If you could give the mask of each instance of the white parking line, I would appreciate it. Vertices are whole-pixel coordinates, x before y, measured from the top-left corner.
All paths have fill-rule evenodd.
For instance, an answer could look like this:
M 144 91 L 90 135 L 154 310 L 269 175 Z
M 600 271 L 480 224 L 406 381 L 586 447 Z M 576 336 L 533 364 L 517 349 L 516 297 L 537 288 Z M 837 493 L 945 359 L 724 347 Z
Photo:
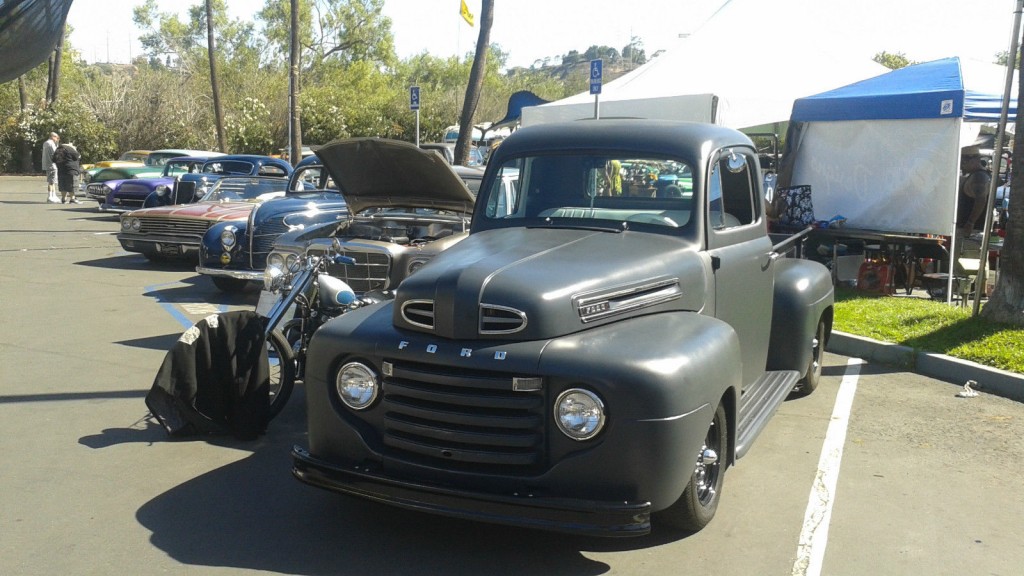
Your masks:
M 797 556 L 792 572 L 792 576 L 819 576 L 821 573 L 835 493 L 851 409 L 863 360 L 856 358 L 851 358 L 848 363 L 846 372 L 841 382 L 824 442 L 814 483 L 809 498 L 799 542 Z

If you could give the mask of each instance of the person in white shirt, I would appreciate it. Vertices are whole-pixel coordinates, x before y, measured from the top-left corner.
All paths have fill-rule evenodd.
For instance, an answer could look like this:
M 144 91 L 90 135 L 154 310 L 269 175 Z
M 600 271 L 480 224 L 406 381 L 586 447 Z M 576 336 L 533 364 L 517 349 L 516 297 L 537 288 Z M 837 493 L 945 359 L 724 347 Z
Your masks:
M 53 160 L 53 155 L 56 150 L 60 139 L 59 135 L 55 133 L 51 133 L 48 139 L 43 143 L 42 154 L 42 168 L 46 172 L 47 178 L 48 203 L 58 203 L 59 199 L 57 195 L 57 182 L 58 178 L 57 167 Z

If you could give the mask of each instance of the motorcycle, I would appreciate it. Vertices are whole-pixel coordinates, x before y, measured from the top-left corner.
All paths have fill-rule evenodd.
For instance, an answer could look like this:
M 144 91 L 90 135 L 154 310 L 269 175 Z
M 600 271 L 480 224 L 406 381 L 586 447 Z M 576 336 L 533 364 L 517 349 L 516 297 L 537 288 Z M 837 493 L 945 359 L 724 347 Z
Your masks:
M 354 258 L 343 256 L 340 242 L 335 239 L 329 252 L 323 255 L 303 255 L 286 267 L 268 264 L 264 272 L 264 290 L 277 294 L 277 298 L 266 315 L 265 335 L 270 359 L 270 419 L 280 413 L 290 396 L 296 381 L 304 379 L 306 352 L 312 336 L 321 325 L 348 311 L 388 298 L 387 292 L 377 291 L 359 297 L 346 282 L 329 274 L 328 267 L 332 264 L 355 264 Z

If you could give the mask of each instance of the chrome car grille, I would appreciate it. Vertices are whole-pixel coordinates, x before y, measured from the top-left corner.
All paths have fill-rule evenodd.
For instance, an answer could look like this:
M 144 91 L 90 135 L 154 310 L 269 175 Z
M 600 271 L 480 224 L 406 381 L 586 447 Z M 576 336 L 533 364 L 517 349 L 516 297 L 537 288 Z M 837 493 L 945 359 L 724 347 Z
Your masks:
M 545 391 L 513 391 L 513 377 L 508 374 L 458 369 L 442 366 L 395 363 L 383 382 L 384 427 L 382 440 L 396 458 L 429 466 L 480 473 L 534 474 L 545 466 Z
M 272 248 L 275 240 L 289 229 L 283 222 L 283 216 L 270 219 L 261 223 L 258 227 L 254 226 L 252 219 L 259 210 L 254 210 L 250 218 L 249 228 L 252 232 L 250 236 L 250 265 L 252 269 L 259 270 L 266 267 L 266 259 Z
M 354 264 L 330 264 L 327 270 L 328 274 L 344 281 L 358 294 L 362 294 L 371 290 L 382 290 L 387 288 L 388 279 L 392 261 L 391 255 L 383 250 L 362 250 L 345 247 L 340 255 L 350 257 L 356 260 Z
M 140 225 L 139 233 L 144 234 L 183 237 L 193 237 L 197 240 L 201 240 L 206 231 L 214 222 L 206 220 L 158 217 L 139 217 Z

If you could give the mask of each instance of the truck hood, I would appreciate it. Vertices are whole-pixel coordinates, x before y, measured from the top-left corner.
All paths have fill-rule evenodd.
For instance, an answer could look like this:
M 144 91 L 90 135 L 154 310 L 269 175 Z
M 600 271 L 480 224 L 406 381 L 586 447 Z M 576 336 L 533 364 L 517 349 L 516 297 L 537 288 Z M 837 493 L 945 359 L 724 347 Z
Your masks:
M 333 141 L 316 149 L 316 153 L 345 197 L 350 213 L 357 214 L 365 209 L 394 207 L 411 208 L 427 208 L 468 213 L 472 211 L 475 199 L 464 183 L 442 157 L 432 151 L 423 150 L 408 142 L 373 138 L 353 138 Z
M 693 244 L 676 237 L 634 233 L 567 229 L 507 228 L 476 233 L 437 256 L 398 287 L 392 320 L 397 327 L 455 339 L 507 339 L 526 340 L 550 338 L 629 317 L 667 310 L 699 310 L 703 304 L 709 267 Z

